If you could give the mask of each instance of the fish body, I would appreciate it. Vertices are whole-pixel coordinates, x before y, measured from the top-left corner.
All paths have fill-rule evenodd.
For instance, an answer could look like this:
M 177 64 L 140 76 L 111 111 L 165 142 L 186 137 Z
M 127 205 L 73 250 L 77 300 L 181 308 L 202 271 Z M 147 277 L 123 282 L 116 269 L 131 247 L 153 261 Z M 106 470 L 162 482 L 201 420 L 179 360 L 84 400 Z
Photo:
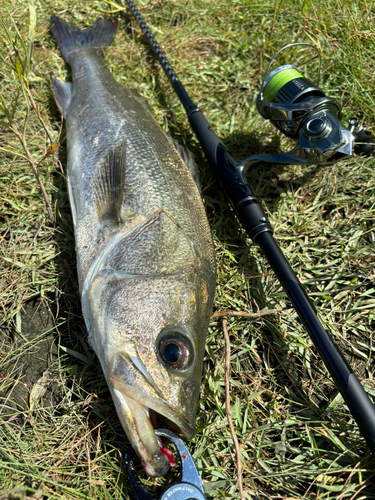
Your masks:
M 55 99 L 66 121 L 68 158 L 67 173 L 69 194 L 75 233 L 78 275 L 83 312 L 91 344 L 101 363 L 120 420 L 132 445 L 142 460 L 147 473 L 155 476 L 164 474 L 168 468 L 168 457 L 161 451 L 150 420 L 152 412 L 162 415 L 179 428 L 184 437 L 192 437 L 194 433 L 206 334 L 212 305 L 216 278 L 213 246 L 209 227 L 199 192 L 189 170 L 174 146 L 154 119 L 150 110 L 137 92 L 125 89 L 115 81 L 104 63 L 103 49 L 113 41 L 118 22 L 102 19 L 97 21 L 90 30 L 82 31 L 56 17 L 51 17 L 52 32 L 67 63 L 71 66 L 73 83 L 63 83 L 53 78 Z

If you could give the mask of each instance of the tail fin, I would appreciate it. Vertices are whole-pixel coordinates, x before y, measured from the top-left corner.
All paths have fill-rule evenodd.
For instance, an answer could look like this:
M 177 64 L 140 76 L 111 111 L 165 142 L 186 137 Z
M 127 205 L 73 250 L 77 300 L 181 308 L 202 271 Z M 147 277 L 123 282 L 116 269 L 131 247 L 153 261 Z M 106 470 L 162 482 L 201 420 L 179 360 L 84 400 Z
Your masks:
M 103 48 L 109 46 L 112 42 L 116 33 L 117 27 L 117 20 L 100 19 L 96 21 L 90 29 L 82 31 L 73 25 L 69 25 L 57 16 L 52 16 L 49 23 L 52 27 L 52 33 L 66 62 L 70 64 L 70 59 L 74 52 L 92 48 Z

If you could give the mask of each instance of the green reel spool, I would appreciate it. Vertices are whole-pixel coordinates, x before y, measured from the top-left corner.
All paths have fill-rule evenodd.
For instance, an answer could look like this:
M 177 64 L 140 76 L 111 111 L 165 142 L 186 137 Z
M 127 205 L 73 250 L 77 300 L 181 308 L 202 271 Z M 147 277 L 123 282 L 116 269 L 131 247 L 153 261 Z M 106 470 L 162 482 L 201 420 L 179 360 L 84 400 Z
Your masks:
M 300 106 L 308 101 L 313 104 L 308 108 L 310 112 L 315 106 L 321 104 L 321 99 L 326 97 L 323 91 L 310 80 L 302 75 L 296 67 L 291 65 L 284 65 L 277 68 L 268 74 L 264 80 L 261 93 L 258 97 L 257 104 L 258 110 L 264 118 L 269 118 L 275 126 L 281 130 L 285 134 L 293 138 L 297 138 L 299 130 L 302 124 L 301 118 L 307 113 L 300 113 L 297 111 Z M 297 120 L 285 120 L 276 119 L 271 116 L 271 108 L 282 110 L 296 110 Z
M 290 82 L 295 79 L 303 78 L 303 75 L 294 67 L 290 65 L 286 65 L 278 68 L 271 72 L 267 77 L 264 83 L 264 87 L 263 96 L 264 100 L 270 103 L 273 102 L 277 94 L 282 87 Z

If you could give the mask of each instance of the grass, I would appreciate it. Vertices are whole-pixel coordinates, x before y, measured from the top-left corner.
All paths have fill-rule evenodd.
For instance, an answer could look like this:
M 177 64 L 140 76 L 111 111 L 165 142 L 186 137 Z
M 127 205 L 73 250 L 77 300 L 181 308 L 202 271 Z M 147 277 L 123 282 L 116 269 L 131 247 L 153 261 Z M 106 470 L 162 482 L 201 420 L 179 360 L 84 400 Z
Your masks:
M 74 240 L 64 174 L 66 165 L 64 131 L 52 94 L 50 73 L 63 80 L 70 77 L 49 32 L 48 21 L 53 13 L 86 28 L 100 15 L 95 9 L 106 9 L 106 3 L 94 0 L 83 3 L 71 0 L 29 2 L 17 0 L 0 5 L 1 56 L 0 217 L 0 304 L 2 312 L 0 342 L 0 498 L 45 498 L 92 499 L 133 498 L 126 480 L 123 462 L 127 444 L 95 356 L 88 347 L 80 310 L 75 269 Z M 218 281 L 213 312 L 228 310 L 248 313 L 279 308 L 280 314 L 256 318 L 228 317 L 231 352 L 231 414 L 240 449 L 245 498 L 357 500 L 375 498 L 374 462 L 349 412 L 261 252 L 244 234 L 207 166 L 182 109 L 132 17 L 128 12 L 121 16 L 119 33 L 107 54 L 107 62 L 116 78 L 125 85 L 135 87 L 149 102 L 159 123 L 196 154 L 201 172 L 202 191 L 216 246 Z M 322 51 L 321 88 L 341 102 L 344 125 L 349 117 L 357 116 L 368 130 L 374 129 L 375 76 L 373 72 L 375 47 L 373 2 L 365 1 L 257 0 L 173 0 L 137 3 L 144 17 L 184 85 L 237 160 L 252 154 L 287 150 L 291 145 L 256 113 L 254 102 L 264 69 L 275 51 L 291 41 L 312 42 Z M 260 196 L 283 251 L 369 394 L 375 396 L 373 353 L 373 337 L 375 318 L 375 180 L 374 159 L 355 158 L 329 167 L 258 166 L 248 173 L 249 182 Z M 233 443 L 226 420 L 224 394 L 224 341 L 222 319 L 214 316 L 209 329 L 196 438 L 188 443 L 210 498 L 239 498 Z M 53 224 L 40 188 L 42 182 L 52 209 Z M 36 166 L 40 177 L 39 185 L 30 164 Z M 59 141 L 59 151 L 53 155 L 50 147 Z M 30 100 L 31 95 L 41 115 L 41 122 Z

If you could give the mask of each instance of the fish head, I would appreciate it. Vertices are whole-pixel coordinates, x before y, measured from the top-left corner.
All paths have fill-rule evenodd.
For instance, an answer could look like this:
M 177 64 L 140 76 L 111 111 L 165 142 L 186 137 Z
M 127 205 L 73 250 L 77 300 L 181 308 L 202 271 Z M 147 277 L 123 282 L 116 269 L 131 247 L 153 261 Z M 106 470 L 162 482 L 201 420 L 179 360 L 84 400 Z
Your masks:
M 212 302 L 208 294 L 206 281 L 195 276 L 167 277 L 141 277 L 123 280 L 116 277 L 108 281 L 101 293 L 101 306 L 96 325 L 100 327 L 102 340 L 94 346 L 104 370 L 120 421 L 133 447 L 141 459 L 146 472 L 153 477 L 165 474 L 170 464 L 168 457 L 163 452 L 160 441 L 155 435 L 152 420 L 163 418 L 163 425 L 177 429 L 184 437 L 191 438 L 195 432 L 195 420 L 198 402 L 206 335 Z
M 141 459 L 146 472 L 152 476 L 161 476 L 167 472 L 170 462 L 154 432 L 154 426 L 160 417 L 164 418 L 163 427 L 171 427 L 187 438 L 194 437 L 206 336 L 215 289 L 215 270 L 212 246 L 209 239 L 206 246 L 198 239 L 188 238 L 171 215 L 161 210 L 143 221 L 137 222 L 135 226 L 114 234 L 113 238 L 92 264 L 82 291 L 83 312 L 87 322 L 92 345 L 101 363 L 119 418 L 131 444 Z

